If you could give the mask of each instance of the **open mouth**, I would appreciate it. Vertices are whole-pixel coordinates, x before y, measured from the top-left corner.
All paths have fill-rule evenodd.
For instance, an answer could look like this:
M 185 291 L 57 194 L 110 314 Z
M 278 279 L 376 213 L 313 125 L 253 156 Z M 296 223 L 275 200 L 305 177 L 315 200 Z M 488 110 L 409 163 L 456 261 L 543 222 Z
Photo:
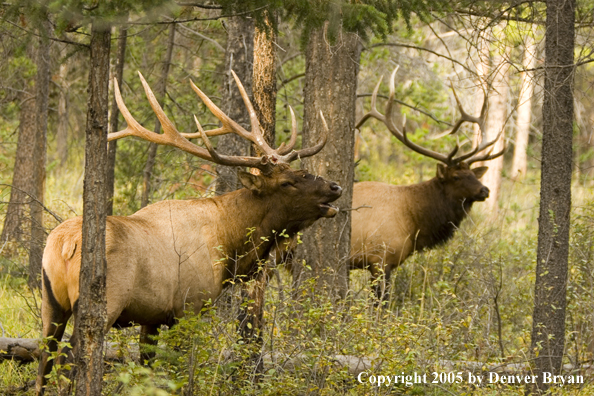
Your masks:
M 481 194 L 477 196 L 473 199 L 476 201 L 477 201 L 481 202 L 486 200 L 489 196 L 488 194 L 484 195 L 485 194 Z
M 323 218 L 324 217 L 333 217 L 339 212 L 339 208 L 329 203 L 320 203 L 319 206 L 321 210 Z

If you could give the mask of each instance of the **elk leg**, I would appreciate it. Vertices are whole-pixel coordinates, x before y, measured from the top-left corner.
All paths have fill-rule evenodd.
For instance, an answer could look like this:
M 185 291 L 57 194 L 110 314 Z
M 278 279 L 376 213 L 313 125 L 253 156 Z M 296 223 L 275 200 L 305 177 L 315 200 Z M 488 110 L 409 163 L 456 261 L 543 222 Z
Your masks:
M 54 359 L 49 359 L 52 354 L 57 352 L 58 344 L 62 339 L 68 321 L 72 313 L 68 310 L 64 310 L 60 304 L 56 300 L 53 294 L 51 285 L 45 272 L 43 272 L 43 288 L 42 293 L 43 297 L 42 308 L 42 317 L 43 325 L 42 338 L 47 339 L 47 348 L 43 349 L 41 353 L 38 374 L 36 380 L 36 395 L 40 396 L 44 394 L 47 380 L 46 377 L 51 371 L 54 363 Z
M 387 270 L 388 266 L 384 266 L 384 268 L 381 268 L 376 264 L 370 267 L 372 278 L 373 290 L 378 302 L 389 301 L 390 287 L 390 279 L 391 271 Z
M 261 374 L 264 370 L 262 358 L 260 352 L 263 341 L 262 335 L 264 324 L 263 315 L 265 303 L 265 292 L 271 271 L 268 267 L 268 262 L 260 271 L 252 282 L 242 286 L 242 297 L 243 303 L 238 316 L 239 321 L 238 326 L 238 332 L 242 341 L 246 344 L 252 344 L 254 349 L 249 358 L 254 366 L 255 382 L 259 381 Z
M 42 351 L 40 357 L 40 361 L 36 383 L 36 395 L 44 395 L 45 387 L 47 381 L 46 377 L 52 370 L 55 359 L 49 359 L 51 355 L 57 352 L 58 348 L 58 343 L 62 340 L 68 318 L 67 316 L 63 321 L 57 321 L 52 323 L 48 328 L 48 335 L 44 330 L 43 338 L 51 337 L 47 342 L 47 348 Z
M 140 360 L 142 365 L 148 365 L 150 361 L 154 358 L 156 354 L 154 351 L 143 348 L 145 345 L 149 345 L 153 346 L 157 345 L 158 341 L 156 337 L 157 336 L 160 325 L 142 325 L 140 331 L 140 337 L 139 341 L 140 345 Z

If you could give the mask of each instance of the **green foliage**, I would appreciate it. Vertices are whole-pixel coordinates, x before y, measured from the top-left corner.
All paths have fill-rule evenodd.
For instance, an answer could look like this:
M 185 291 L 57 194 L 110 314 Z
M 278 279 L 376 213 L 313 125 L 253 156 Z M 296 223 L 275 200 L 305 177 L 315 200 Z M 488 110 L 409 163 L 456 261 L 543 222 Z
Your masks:
M 227 0 L 218 1 L 223 6 L 223 10 L 232 13 L 251 13 L 260 27 L 264 29 L 268 28 L 265 17 L 269 12 L 280 15 L 284 20 L 291 20 L 301 32 L 301 43 L 303 48 L 306 44 L 312 31 L 323 27 L 327 23 L 327 37 L 331 43 L 335 41 L 341 31 L 358 33 L 365 40 L 369 39 L 370 33 L 384 39 L 392 32 L 394 23 L 401 17 L 405 22 L 407 27 L 411 30 L 411 20 L 413 12 L 422 19 L 427 19 L 434 10 L 438 12 L 448 10 L 450 5 L 446 2 L 427 0 L 388 1 L 376 0 L 359 1 L 347 0 L 334 1 L 326 0 L 308 0 L 272 1 L 254 0 L 247 1 Z M 277 29 L 276 20 L 272 28 Z
M 120 23 L 131 13 L 142 12 L 148 12 L 148 16 L 158 16 L 165 12 L 169 14 L 180 8 L 174 2 L 167 0 L 149 0 L 145 1 L 129 0 L 105 1 L 77 0 L 46 0 L 42 1 L 28 0 L 19 0 L 11 3 L 6 12 L 6 17 L 11 17 L 25 13 L 29 19 L 43 30 L 43 25 L 38 23 L 47 19 L 49 13 L 54 20 L 57 33 L 74 30 L 93 21 L 100 21 L 107 24 Z

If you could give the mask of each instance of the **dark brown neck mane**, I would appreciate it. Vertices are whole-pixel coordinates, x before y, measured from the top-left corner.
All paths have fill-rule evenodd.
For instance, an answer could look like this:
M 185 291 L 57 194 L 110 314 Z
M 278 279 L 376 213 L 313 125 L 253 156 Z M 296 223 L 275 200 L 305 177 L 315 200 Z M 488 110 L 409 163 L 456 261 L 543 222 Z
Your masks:
M 258 196 L 245 187 L 236 191 L 213 198 L 218 205 L 227 207 L 225 213 L 226 219 L 222 219 L 221 224 L 231 225 L 224 230 L 225 244 L 226 248 L 224 253 L 227 258 L 226 266 L 228 274 L 227 278 L 238 276 L 249 276 L 257 270 L 257 261 L 266 260 L 272 248 L 284 241 L 280 235 L 284 230 L 284 235 L 293 236 L 307 225 L 300 222 L 291 223 L 272 196 Z
M 424 194 L 419 195 L 433 198 L 422 202 L 416 202 L 411 204 L 417 205 L 419 210 L 410 211 L 418 228 L 412 238 L 416 237 L 415 250 L 421 250 L 425 248 L 430 248 L 444 243 L 451 239 L 462 221 L 468 214 L 474 202 L 469 200 L 463 201 L 447 196 L 443 185 L 436 177 L 431 180 L 411 186 L 409 186 L 424 190 Z

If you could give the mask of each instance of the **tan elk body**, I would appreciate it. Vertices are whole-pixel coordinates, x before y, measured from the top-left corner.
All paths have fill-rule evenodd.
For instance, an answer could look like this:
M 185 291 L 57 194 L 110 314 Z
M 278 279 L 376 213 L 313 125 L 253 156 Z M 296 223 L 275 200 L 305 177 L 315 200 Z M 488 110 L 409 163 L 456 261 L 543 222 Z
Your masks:
M 503 150 L 497 153 L 485 152 L 498 140 L 499 135 L 492 141 L 483 140 L 469 151 L 456 157 L 459 149 L 458 145 L 447 155 L 431 151 L 408 140 L 404 126 L 400 128 L 395 125 L 392 116 L 395 91 L 394 82 L 397 67 L 390 78 L 390 94 L 384 115 L 378 112 L 376 106 L 377 95 L 381 81 L 377 85 L 372 96 L 371 110 L 358 121 L 357 128 L 370 118 L 376 118 L 385 124 L 390 132 L 402 143 L 412 150 L 439 161 L 436 177 L 428 181 L 412 185 L 396 186 L 378 182 L 364 182 L 355 184 L 353 192 L 353 208 L 359 208 L 352 213 L 351 244 L 351 268 L 368 268 L 375 281 L 383 275 L 384 282 L 376 282 L 375 291 L 378 297 L 387 297 L 386 288 L 392 271 L 415 251 L 433 247 L 449 240 L 469 212 L 474 202 L 483 201 L 489 197 L 489 190 L 479 181 L 488 167 L 469 168 L 473 162 L 487 161 L 503 154 Z M 487 101 L 486 97 L 479 117 L 470 116 L 463 109 L 454 90 L 461 116 L 449 133 L 454 134 L 465 121 L 476 123 L 483 132 Z
M 108 216 L 106 235 L 107 278 L 106 283 L 107 317 L 106 331 L 114 325 L 120 326 L 141 325 L 141 342 L 155 344 L 151 337 L 161 324 L 171 325 L 189 309 L 199 312 L 206 301 L 215 299 L 225 287 L 225 280 L 235 276 L 250 275 L 257 270 L 259 260 L 267 257 L 271 248 L 277 245 L 276 239 L 282 233 L 292 236 L 322 217 L 333 217 L 338 210 L 329 203 L 341 197 L 341 189 L 337 184 L 312 175 L 302 170 L 292 170 L 289 165 L 291 161 L 316 154 L 325 144 L 325 136 L 318 145 L 298 151 L 292 150 L 296 140 L 296 122 L 293 114 L 293 128 L 289 144 L 274 150 L 264 141 L 255 113 L 244 89 L 233 73 L 251 116 L 252 132 L 247 131 L 226 116 L 192 83 L 194 90 L 222 123 L 223 127 L 205 132 L 197 121 L 198 134 L 180 133 L 165 115 L 145 81 L 141 78 L 148 98 L 163 127 L 163 135 L 148 131 L 135 121 L 123 103 L 118 86 L 114 84 L 118 105 L 128 124 L 127 130 L 109 134 L 110 140 L 132 135 L 154 142 L 173 146 L 219 164 L 246 166 L 260 169 L 259 176 L 241 171 L 240 179 L 245 188 L 213 198 L 159 202 L 126 217 Z M 42 306 L 43 337 L 54 337 L 48 341 L 49 350 L 42 353 L 36 387 L 38 395 L 43 394 L 47 375 L 54 361 L 48 359 L 62 337 L 69 317 L 76 315 L 81 257 L 81 232 L 82 218 L 77 217 L 61 224 L 49 234 L 43 259 Z M 251 141 L 264 153 L 261 157 L 230 157 L 216 154 L 207 137 L 224 133 L 235 133 Z M 201 136 L 207 148 L 198 147 L 186 139 Z M 75 348 L 76 340 L 69 340 Z

